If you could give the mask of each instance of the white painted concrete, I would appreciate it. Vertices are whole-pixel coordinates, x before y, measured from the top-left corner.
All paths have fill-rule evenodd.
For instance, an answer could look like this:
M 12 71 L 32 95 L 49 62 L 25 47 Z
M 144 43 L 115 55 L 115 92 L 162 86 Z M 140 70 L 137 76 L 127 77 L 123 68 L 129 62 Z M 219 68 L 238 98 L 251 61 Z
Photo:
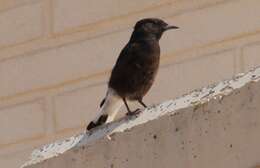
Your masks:
M 231 167 L 238 168 L 253 167 L 260 163 L 260 88 L 260 67 L 246 74 L 239 74 L 231 80 L 224 81 L 217 84 L 194 91 L 175 100 L 170 100 L 144 110 L 139 116 L 126 117 L 107 125 L 97 128 L 90 132 L 77 135 L 65 140 L 60 141 L 47 145 L 40 149 L 35 150 L 32 154 L 31 159 L 21 167 L 28 168 L 74 168 L 93 167 L 97 168 L 110 167 L 190 167 Z

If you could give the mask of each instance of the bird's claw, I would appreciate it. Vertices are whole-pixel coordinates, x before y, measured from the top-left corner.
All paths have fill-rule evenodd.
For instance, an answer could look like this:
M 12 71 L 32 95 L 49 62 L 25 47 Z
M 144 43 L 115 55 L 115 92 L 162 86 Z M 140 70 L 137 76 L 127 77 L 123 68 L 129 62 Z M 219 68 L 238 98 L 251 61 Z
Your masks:
M 137 108 L 139 109 L 135 109 L 137 110 L 131 112 L 127 112 L 126 116 L 127 115 L 128 116 L 139 115 L 141 113 L 141 109 Z

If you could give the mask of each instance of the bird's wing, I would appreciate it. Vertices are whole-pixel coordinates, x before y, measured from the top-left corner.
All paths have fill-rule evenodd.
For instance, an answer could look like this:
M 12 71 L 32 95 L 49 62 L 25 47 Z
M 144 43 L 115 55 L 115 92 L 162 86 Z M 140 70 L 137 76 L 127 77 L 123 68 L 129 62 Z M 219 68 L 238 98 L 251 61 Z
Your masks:
M 135 90 L 135 84 L 137 81 L 138 83 L 137 78 L 141 76 L 143 69 L 142 67 L 144 63 L 144 60 L 142 59 L 142 55 L 146 55 L 144 54 L 145 50 L 145 47 L 140 43 L 128 43 L 125 47 L 121 52 L 113 69 L 110 78 L 109 83 L 109 87 L 111 87 L 115 89 L 120 92 L 119 90 L 126 90 L 131 91 Z
M 140 61 L 140 56 L 143 52 L 143 45 L 142 45 L 139 43 L 128 43 L 121 52 L 114 67 L 114 69 L 120 69 L 122 68 L 127 69 L 131 67 L 132 68 L 141 68 Z

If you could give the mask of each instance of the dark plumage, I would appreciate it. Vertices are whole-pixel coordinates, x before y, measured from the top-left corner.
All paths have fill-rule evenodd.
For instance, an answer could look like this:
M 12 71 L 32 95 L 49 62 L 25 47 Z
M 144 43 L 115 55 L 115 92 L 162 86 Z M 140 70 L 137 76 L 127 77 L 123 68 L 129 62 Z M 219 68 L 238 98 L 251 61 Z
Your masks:
M 109 80 L 108 87 L 114 90 L 118 96 L 122 99 L 127 108 L 129 114 L 131 112 L 127 104 L 127 100 L 137 101 L 145 107 L 146 107 L 142 100 L 151 87 L 153 83 L 158 70 L 160 58 L 160 50 L 159 41 L 162 35 L 166 30 L 179 28 L 175 26 L 170 26 L 161 19 L 153 18 L 146 18 L 148 19 L 143 19 L 137 22 L 134 28 L 134 30 L 129 41 L 126 45 L 121 52 L 113 69 Z M 96 125 L 92 123 L 89 125 L 88 129 L 90 129 Z M 106 97 L 101 103 L 101 107 L 106 101 Z
M 141 103 L 143 98 L 149 90 L 153 83 L 158 70 L 160 58 L 160 50 L 159 41 L 164 31 L 178 27 L 170 26 L 162 20 L 153 18 L 147 18 L 149 19 L 144 19 L 137 22 L 134 28 L 134 31 L 130 39 L 130 40 L 121 52 L 117 61 L 113 69 L 109 82 L 109 87 L 113 88 L 123 99 L 136 100 Z M 143 103 L 142 105 L 146 107 Z

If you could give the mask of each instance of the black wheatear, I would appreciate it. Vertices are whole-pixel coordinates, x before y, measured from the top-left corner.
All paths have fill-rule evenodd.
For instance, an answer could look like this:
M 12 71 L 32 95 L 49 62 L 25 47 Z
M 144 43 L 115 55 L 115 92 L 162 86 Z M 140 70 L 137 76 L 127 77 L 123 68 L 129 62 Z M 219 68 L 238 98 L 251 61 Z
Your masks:
M 106 96 L 103 100 L 100 105 L 100 110 L 96 118 L 92 121 L 91 121 L 87 127 L 87 131 L 104 123 L 113 121 L 117 113 L 124 103 L 126 107 L 129 115 L 138 113 L 139 110 L 131 111 L 127 103 L 128 100 L 133 101 L 138 101 L 143 107 L 147 107 L 142 100 L 151 87 L 153 83 L 158 70 L 160 59 L 160 50 L 159 41 L 163 33 L 168 30 L 173 29 L 177 29 L 178 27 L 169 25 L 160 19 L 154 18 L 148 18 L 138 21 L 135 26 L 134 30 L 129 41 L 126 45 L 121 52 L 113 69 L 110 78 L 107 91 Z

